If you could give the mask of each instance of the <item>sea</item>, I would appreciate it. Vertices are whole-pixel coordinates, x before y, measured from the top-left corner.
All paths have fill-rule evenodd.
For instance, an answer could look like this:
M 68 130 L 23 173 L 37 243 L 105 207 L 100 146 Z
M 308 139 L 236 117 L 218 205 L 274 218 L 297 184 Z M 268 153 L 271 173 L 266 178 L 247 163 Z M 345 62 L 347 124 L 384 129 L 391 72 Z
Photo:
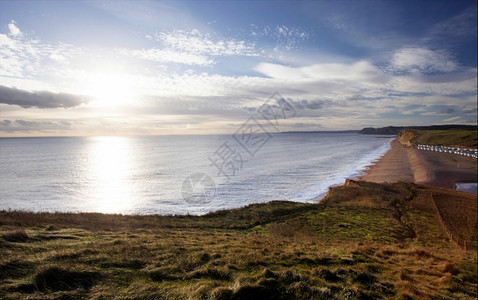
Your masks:
M 359 134 L 355 132 L 319 132 L 299 133 L 295 132 L 255 135 L 187 135 L 165 136 L 124 136 L 0 138 L 0 210 L 19 210 L 39 212 L 93 212 L 127 214 L 195 215 L 275 200 L 286 200 L 316 204 L 331 186 L 343 184 L 346 178 L 352 178 L 363 173 L 366 168 L 389 150 L 392 137 Z

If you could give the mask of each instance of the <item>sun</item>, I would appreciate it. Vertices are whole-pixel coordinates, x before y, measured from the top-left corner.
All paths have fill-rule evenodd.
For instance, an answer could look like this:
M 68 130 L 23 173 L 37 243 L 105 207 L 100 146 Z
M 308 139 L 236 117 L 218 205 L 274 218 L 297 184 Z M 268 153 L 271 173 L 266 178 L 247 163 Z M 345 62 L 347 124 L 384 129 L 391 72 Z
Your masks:
M 93 100 L 91 104 L 98 107 L 117 107 L 126 106 L 135 101 L 136 97 L 133 87 L 133 82 L 127 78 L 129 77 L 123 74 L 111 73 L 96 73 L 89 76 L 84 92 L 90 96 Z

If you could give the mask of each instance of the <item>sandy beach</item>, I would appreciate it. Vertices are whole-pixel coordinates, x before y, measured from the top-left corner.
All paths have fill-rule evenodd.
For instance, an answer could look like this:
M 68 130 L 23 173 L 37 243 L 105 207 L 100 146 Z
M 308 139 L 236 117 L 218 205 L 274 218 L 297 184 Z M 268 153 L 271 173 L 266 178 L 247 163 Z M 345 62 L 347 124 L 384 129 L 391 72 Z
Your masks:
M 367 170 L 367 174 L 359 177 L 360 180 L 380 183 L 385 182 L 394 182 L 404 180 L 436 186 L 455 189 L 455 183 L 466 182 L 477 182 L 477 161 L 476 159 L 454 154 L 419 150 L 412 147 L 406 147 L 400 144 L 396 139 L 391 142 L 391 149 L 378 161 Z

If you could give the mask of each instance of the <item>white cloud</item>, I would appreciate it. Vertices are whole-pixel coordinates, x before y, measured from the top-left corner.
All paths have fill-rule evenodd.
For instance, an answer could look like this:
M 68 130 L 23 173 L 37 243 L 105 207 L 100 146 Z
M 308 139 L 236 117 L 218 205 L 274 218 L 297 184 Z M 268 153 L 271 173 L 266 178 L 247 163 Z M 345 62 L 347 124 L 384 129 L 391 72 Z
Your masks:
M 64 120 L 55 121 L 37 120 L 15 120 L 13 121 L 4 119 L 0 121 L 0 132 L 42 132 L 40 133 L 48 132 L 59 132 L 71 129 L 72 122 Z
M 367 82 L 383 83 L 387 76 L 379 69 L 368 61 L 362 61 L 364 60 L 349 64 L 336 63 L 320 64 L 316 64 L 308 66 L 296 68 L 277 64 L 266 63 L 262 63 L 256 66 L 255 70 L 269 77 L 277 79 L 292 81 L 335 81 L 339 80 Z
M 61 51 L 56 51 L 52 53 L 49 56 L 49 58 L 55 61 L 60 62 L 65 62 L 67 61 L 65 56 L 61 54 Z
M 387 85 L 388 88 L 396 92 L 407 93 L 421 93 L 439 95 L 458 95 L 476 93 L 477 89 L 476 83 L 477 79 L 476 73 L 476 69 L 471 69 L 467 70 L 464 70 L 460 72 L 456 72 L 451 76 L 426 76 L 419 74 L 398 76 L 394 76 Z
M 58 72 L 56 63 L 67 64 L 70 58 L 79 54 L 82 50 L 71 45 L 61 43 L 55 44 L 49 44 L 33 38 L 26 38 L 22 35 L 13 36 L 11 35 L 0 34 L 0 76 L 13 77 L 28 79 L 36 78 L 38 76 L 48 76 Z
M 476 95 L 455 97 L 457 96 L 437 95 L 433 94 L 425 96 L 418 96 L 411 94 L 413 95 L 395 96 L 393 98 L 395 102 L 403 103 L 407 103 L 407 105 L 415 104 L 419 104 L 426 105 L 428 108 L 434 106 L 436 108 L 432 112 L 428 109 L 427 112 L 422 113 L 422 115 L 446 115 L 440 110 L 444 107 L 452 106 L 459 106 L 463 107 L 467 109 L 476 108 L 477 99 Z
M 197 65 L 201 66 L 210 65 L 215 61 L 204 55 L 194 53 L 182 52 L 166 49 L 158 49 L 152 48 L 154 49 L 130 50 L 119 50 L 124 54 L 133 56 L 141 59 L 148 60 L 161 63 L 176 63 L 190 65 Z
M 343 18 L 336 15 L 332 16 L 329 16 L 324 18 L 324 21 L 330 25 L 333 28 L 337 30 L 341 30 L 345 32 L 349 30 L 350 30 L 349 27 L 346 22 Z
M 283 25 L 281 26 L 276 26 L 272 31 L 272 35 L 275 36 L 278 45 L 284 47 L 286 50 L 297 49 L 301 43 L 309 38 L 309 34 L 307 32 L 295 27 L 288 27 Z
M 22 35 L 22 33 L 19 28 L 15 25 L 15 21 L 12 20 L 8 25 L 9 33 L 10 36 L 17 37 Z
M 180 30 L 175 30 L 170 32 L 159 32 L 154 35 L 154 39 L 161 43 L 162 48 L 139 49 L 122 49 L 122 54 L 130 55 L 141 59 L 164 63 L 170 63 L 205 66 L 215 64 L 214 57 L 219 56 L 259 56 L 255 51 L 255 44 L 242 41 L 238 41 L 234 39 L 223 39 L 219 38 L 213 39 L 208 34 L 203 34 L 197 30 L 188 31 Z M 151 35 L 147 35 L 148 40 L 152 38 Z
M 434 51 L 429 49 L 416 47 L 418 48 L 404 48 L 400 49 L 393 54 L 390 64 L 390 66 L 393 71 L 404 72 L 418 71 L 427 73 L 432 72 L 450 72 L 458 69 L 458 65 L 447 52 L 438 50 Z
M 8 36 L 4 34 L 0 34 L 0 47 L 12 47 L 14 45 L 14 41 L 8 37 Z
M 283 55 L 282 51 L 288 51 L 298 49 L 310 36 L 310 32 L 298 27 L 288 26 L 284 25 L 268 26 L 261 28 L 253 24 L 250 24 L 251 28 L 251 35 L 253 39 L 257 41 L 258 44 L 261 44 L 270 42 L 274 45 L 271 47 L 275 53 L 272 53 L 268 56 L 274 57 L 277 59 L 281 60 L 280 55 Z M 279 55 L 279 57 L 275 56 Z
M 244 41 L 239 41 L 232 39 L 221 39 L 219 38 L 214 40 L 208 35 L 203 34 L 196 30 L 189 31 L 177 30 L 170 32 L 162 32 L 155 35 L 157 40 L 162 42 L 167 48 L 190 53 L 208 54 L 212 56 L 225 56 L 230 55 L 253 56 L 258 56 L 255 52 L 254 45 L 253 43 L 247 43 Z
M 424 39 L 426 42 L 437 45 L 443 46 L 443 43 L 456 43 L 457 40 L 471 40 L 476 38 L 477 34 L 476 17 L 477 19 L 476 3 L 472 5 L 456 15 L 450 18 L 440 22 L 435 25 Z

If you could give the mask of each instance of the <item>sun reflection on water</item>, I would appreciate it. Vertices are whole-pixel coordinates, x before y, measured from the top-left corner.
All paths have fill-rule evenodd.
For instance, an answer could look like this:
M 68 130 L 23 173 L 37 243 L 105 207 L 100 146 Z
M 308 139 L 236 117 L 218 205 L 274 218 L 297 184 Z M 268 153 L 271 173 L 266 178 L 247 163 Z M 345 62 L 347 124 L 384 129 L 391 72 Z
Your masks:
M 132 206 L 133 196 L 132 178 L 131 174 L 132 170 L 132 154 L 130 150 L 130 140 L 126 137 L 94 137 L 91 142 L 89 160 L 89 172 L 91 183 L 88 194 L 93 203 L 89 203 L 91 211 L 106 213 L 120 213 L 125 212 Z

